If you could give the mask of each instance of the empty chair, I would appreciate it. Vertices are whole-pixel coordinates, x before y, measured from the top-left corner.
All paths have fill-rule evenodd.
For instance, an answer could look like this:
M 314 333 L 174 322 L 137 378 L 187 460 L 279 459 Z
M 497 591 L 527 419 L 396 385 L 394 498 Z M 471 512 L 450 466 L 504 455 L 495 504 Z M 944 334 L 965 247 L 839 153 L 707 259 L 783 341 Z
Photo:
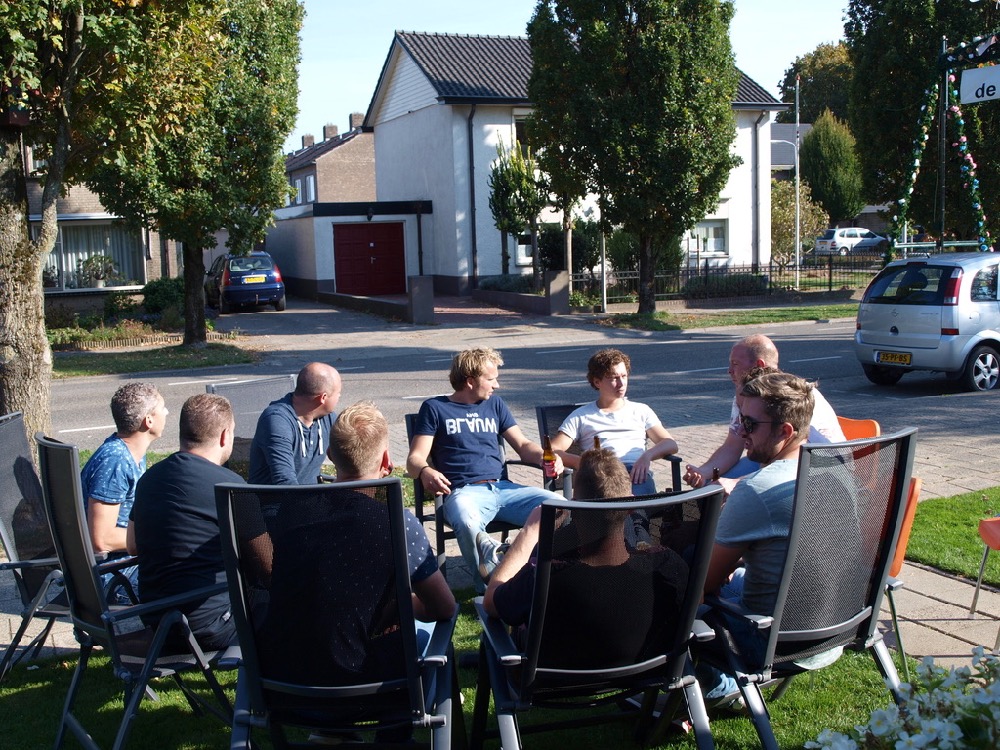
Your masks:
M 61 574 L 45 516 L 41 487 L 34 466 L 21 411 L 0 417 L 0 450 L 5 462 L 0 470 L 0 537 L 7 559 L 0 568 L 11 572 L 21 603 L 21 622 L 0 662 L 0 680 L 25 656 L 37 657 L 56 619 L 68 615 L 68 607 L 63 603 L 51 601 L 61 590 Z M 19 651 L 19 644 L 35 618 L 45 622 L 41 630 Z
M 487 736 L 498 736 L 505 750 L 519 749 L 521 734 L 623 719 L 635 720 L 637 739 L 647 741 L 659 692 L 664 689 L 669 695 L 661 710 L 661 721 L 667 725 L 686 700 L 699 748 L 713 747 L 701 691 L 694 677 L 688 651 L 702 594 L 722 499 L 722 489 L 715 485 L 679 495 L 661 495 L 591 502 L 547 500 L 542 504 L 535 567 L 527 566 L 495 591 L 494 605 L 507 585 L 531 597 L 526 631 L 516 644 L 503 622 L 487 612 L 481 597 L 475 603 L 483 628 L 471 743 L 478 750 Z M 623 538 L 625 518 L 636 510 L 648 514 L 658 543 L 644 551 L 628 550 Z M 518 717 L 532 708 L 582 710 L 589 713 L 562 721 L 526 725 Z M 594 707 L 622 705 L 630 697 L 638 711 L 594 712 Z M 497 732 L 487 731 L 488 705 L 492 693 L 498 725 Z M 561 526 L 561 519 L 568 510 L 570 522 Z
M 881 435 L 881 428 L 879 423 L 873 419 L 857 419 L 849 418 L 838 415 L 838 422 L 846 440 L 851 440 L 875 437 Z
M 73 709 L 78 695 L 84 684 L 91 654 L 95 645 L 104 648 L 114 672 L 124 683 L 124 713 L 113 747 L 117 749 L 125 746 L 141 701 L 151 678 L 172 677 L 195 711 L 206 709 L 225 722 L 231 720 L 231 708 L 213 673 L 211 664 L 215 655 L 203 653 L 192 634 L 185 618 L 175 607 L 191 600 L 199 600 L 226 588 L 218 586 L 205 587 L 186 594 L 138 605 L 110 607 L 105 600 L 84 515 L 77 448 L 38 434 L 39 467 L 45 510 L 64 580 L 72 623 L 80 645 L 79 658 L 66 698 L 54 747 L 61 747 L 67 728 L 87 748 L 94 750 L 98 747 Z M 216 703 L 204 701 L 189 689 L 180 673 L 196 669 L 201 671 L 214 695 Z M 161 617 L 155 629 L 142 626 L 142 618 L 151 615 Z M 177 652 L 167 653 L 168 635 Z
M 705 618 L 718 632 L 712 649 L 696 649 L 697 656 L 734 675 L 752 718 L 763 748 L 778 748 L 759 686 L 772 679 L 789 679 L 807 669 L 805 660 L 844 647 L 870 651 L 895 700 L 900 700 L 900 682 L 893 662 L 877 628 L 879 610 L 902 526 L 912 469 L 916 430 L 912 428 L 889 435 L 839 444 L 805 444 L 801 447 L 788 547 L 773 614 L 765 619 L 753 614 L 751 621 L 766 634 L 762 658 L 739 653 L 739 645 L 728 632 L 728 620 L 719 613 L 724 609 L 738 616 L 735 605 L 712 597 L 708 600 L 715 609 Z
M 253 746 L 252 729 L 266 729 L 275 747 L 287 747 L 286 728 L 301 727 L 355 742 L 356 734 L 374 729 L 377 741 L 405 741 L 412 729 L 430 729 L 433 748 L 448 748 L 452 735 L 464 736 L 451 639 L 457 614 L 435 623 L 426 648 L 421 652 L 415 626 L 407 535 L 400 482 L 397 478 L 326 484 L 269 486 L 234 484 L 217 484 L 216 495 L 231 600 L 242 652 L 231 748 Z
M 984 519 L 979 522 L 978 531 L 980 536 L 984 543 L 984 551 L 980 567 L 973 599 L 970 609 L 970 616 L 974 616 L 977 607 L 980 589 L 988 557 L 990 550 L 1000 550 L 1000 516 L 994 518 Z M 998 630 L 997 640 L 993 651 L 1000 651 L 1000 630 Z
M 898 650 L 904 675 L 904 681 L 910 682 L 909 670 L 901 633 L 899 626 L 894 597 L 894 591 L 903 586 L 903 582 L 897 578 L 905 561 L 905 554 L 917 506 L 922 485 L 922 479 L 913 476 L 911 479 L 900 532 L 889 573 L 886 590 Z

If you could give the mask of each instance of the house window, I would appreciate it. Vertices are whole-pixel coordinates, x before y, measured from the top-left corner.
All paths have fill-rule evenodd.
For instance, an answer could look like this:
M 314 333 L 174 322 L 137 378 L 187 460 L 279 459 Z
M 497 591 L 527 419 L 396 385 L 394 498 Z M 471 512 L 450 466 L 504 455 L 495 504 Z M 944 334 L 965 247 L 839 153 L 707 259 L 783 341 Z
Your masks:
M 300 205 L 303 201 L 303 186 L 301 178 L 296 178 L 293 183 L 293 186 L 295 190 L 294 205 Z
M 515 119 L 514 125 L 515 137 L 521 149 L 522 156 L 526 159 L 533 155 L 533 150 L 530 145 L 527 130 L 527 119 L 523 117 Z
M 304 202 L 309 203 L 315 202 L 316 198 L 316 184 L 315 175 L 310 174 L 305 177 L 305 195 Z
M 727 255 L 728 253 L 726 220 L 706 220 L 698 223 L 690 234 L 697 242 L 697 250 L 700 254 Z
M 59 224 L 55 246 L 46 260 L 43 270 L 43 285 L 50 289 L 80 289 L 104 286 L 144 285 L 146 278 L 144 245 L 140 231 L 108 222 L 63 222 Z M 106 256 L 112 260 L 113 271 L 106 269 L 108 273 L 94 272 L 94 264 L 86 261 L 97 256 Z M 31 228 L 36 236 L 39 228 L 37 224 Z

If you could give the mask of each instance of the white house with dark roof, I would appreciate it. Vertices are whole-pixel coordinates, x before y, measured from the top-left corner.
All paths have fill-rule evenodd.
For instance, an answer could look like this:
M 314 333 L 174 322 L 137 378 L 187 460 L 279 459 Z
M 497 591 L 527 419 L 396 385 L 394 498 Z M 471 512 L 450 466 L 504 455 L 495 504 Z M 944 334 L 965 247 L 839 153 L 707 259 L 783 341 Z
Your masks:
M 466 293 L 473 278 L 500 273 L 500 236 L 489 209 L 488 177 L 500 142 L 511 143 L 532 108 L 526 91 L 531 68 L 531 50 L 527 38 L 396 32 L 363 125 L 374 130 L 377 196 L 379 201 L 429 201 L 434 208 L 430 237 L 424 236 L 423 273 L 435 276 L 435 289 L 443 293 Z M 691 255 L 716 264 L 766 264 L 770 256 L 770 124 L 776 112 L 787 107 L 743 74 L 733 104 L 736 115 L 736 136 L 733 147 L 743 163 L 733 170 L 715 212 L 705 217 L 692 231 Z

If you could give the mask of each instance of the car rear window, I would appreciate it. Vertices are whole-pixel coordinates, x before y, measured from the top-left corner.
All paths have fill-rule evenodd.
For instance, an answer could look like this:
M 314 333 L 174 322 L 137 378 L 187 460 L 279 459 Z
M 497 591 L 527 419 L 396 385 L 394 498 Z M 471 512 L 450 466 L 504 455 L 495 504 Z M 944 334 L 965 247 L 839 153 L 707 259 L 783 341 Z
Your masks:
M 828 240 L 834 238 L 835 234 L 835 229 L 827 229 L 818 239 Z
M 919 264 L 892 267 L 884 269 L 872 282 L 864 295 L 863 302 L 877 304 L 910 305 L 942 305 L 946 280 L 953 270 L 953 266 L 935 266 Z
M 271 259 L 263 257 L 252 256 L 248 257 L 231 258 L 229 262 L 229 270 L 235 272 L 264 271 L 271 270 L 272 264 Z

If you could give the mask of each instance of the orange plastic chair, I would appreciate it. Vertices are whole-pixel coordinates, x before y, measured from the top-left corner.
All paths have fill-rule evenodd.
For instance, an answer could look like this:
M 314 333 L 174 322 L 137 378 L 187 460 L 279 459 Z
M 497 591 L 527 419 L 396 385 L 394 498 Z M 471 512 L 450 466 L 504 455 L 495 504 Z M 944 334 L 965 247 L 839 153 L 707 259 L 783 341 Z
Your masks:
M 902 568 L 905 558 L 905 554 L 922 486 L 922 479 L 912 476 L 899 536 L 886 587 L 887 596 L 898 649 L 900 654 L 904 679 L 906 683 L 910 681 L 908 665 L 900 631 L 893 594 L 896 589 L 901 588 L 904 583 L 896 578 Z
M 994 518 L 982 519 L 979 523 L 978 531 L 985 545 L 973 600 L 970 609 L 970 617 L 975 615 L 985 567 L 990 550 L 1000 550 L 1000 516 Z M 1000 650 L 1000 630 L 998 630 L 997 640 L 993 651 Z
M 838 415 L 838 421 L 847 441 L 880 436 L 881 432 L 880 424 L 876 420 L 870 419 L 854 419 L 843 417 Z

